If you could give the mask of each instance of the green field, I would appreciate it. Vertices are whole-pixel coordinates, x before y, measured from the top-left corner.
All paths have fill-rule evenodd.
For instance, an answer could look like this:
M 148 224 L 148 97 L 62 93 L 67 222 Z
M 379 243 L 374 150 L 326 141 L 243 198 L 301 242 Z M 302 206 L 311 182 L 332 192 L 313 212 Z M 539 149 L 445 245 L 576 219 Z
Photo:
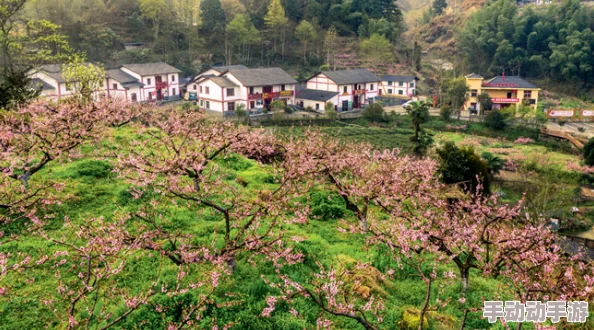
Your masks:
M 385 251 L 365 250 L 363 237 L 346 234 L 338 230 L 339 220 L 324 216 L 310 219 L 306 225 L 291 224 L 286 226 L 287 236 L 302 236 L 304 240 L 294 245 L 305 255 L 305 262 L 290 267 L 290 272 L 294 278 L 304 280 L 317 270 L 316 260 L 327 266 L 352 267 L 356 260 L 370 262 L 380 270 L 397 269 L 393 279 L 382 278 L 376 274 L 366 274 L 362 280 L 371 291 L 383 299 L 387 307 L 383 317 L 384 325 L 389 329 L 416 328 L 415 314 L 423 301 L 426 287 L 415 277 L 410 275 L 406 268 L 400 271 L 393 260 L 387 257 Z M 108 222 L 114 220 L 116 214 L 136 211 L 139 202 L 132 197 L 127 183 L 113 172 L 113 159 L 93 156 L 98 146 L 87 145 L 84 149 L 85 157 L 66 163 L 53 163 L 43 171 L 42 176 L 50 176 L 67 184 L 60 193 L 65 201 L 60 205 L 53 205 L 44 214 L 53 214 L 48 231 L 52 237 L 73 236 L 73 231 L 64 225 L 64 216 L 68 216 L 74 225 L 86 226 L 89 219 L 102 217 Z M 262 278 L 274 276 L 274 268 L 268 262 L 254 267 L 244 258 L 240 258 L 236 269 L 214 295 L 214 301 L 222 303 L 229 300 L 224 293 L 233 292 L 237 297 L 237 304 L 219 309 L 211 305 L 203 312 L 204 318 L 196 323 L 196 328 L 212 327 L 213 320 L 220 327 L 232 323 L 234 329 L 314 329 L 317 319 L 323 315 L 331 320 L 335 329 L 360 329 L 360 325 L 349 319 L 324 315 L 321 308 L 300 297 L 290 306 L 280 302 L 270 318 L 259 316 L 266 306 L 266 297 L 277 293 Z M 18 329 L 65 328 L 58 318 L 69 306 L 66 300 L 61 301 L 57 290 L 60 281 L 68 283 L 72 274 L 65 271 L 70 265 L 66 264 L 51 268 L 34 268 L 23 276 L 15 274 L 4 279 L 4 283 L 15 289 L 10 295 L 0 296 L 0 329 Z M 472 276 L 469 290 L 465 295 L 465 303 L 460 302 L 461 282 L 437 282 L 432 295 L 450 303 L 428 314 L 428 329 L 456 329 L 466 308 L 481 308 L 483 300 L 504 300 L 513 296 L 505 282 Z M 215 161 L 224 180 L 244 194 L 249 196 L 263 190 L 274 190 L 277 186 L 273 166 L 260 164 L 235 155 L 225 155 Z M 369 126 L 362 122 L 346 127 L 317 127 L 323 132 L 349 143 L 369 142 L 378 149 L 400 148 L 407 152 L 411 132 L 405 118 L 400 118 L 395 127 Z M 116 290 L 129 287 L 133 291 L 145 289 L 150 279 L 160 274 L 162 283 L 175 283 L 177 265 L 131 255 L 124 271 L 118 275 Z M 209 239 L 224 223 L 219 215 L 206 213 L 193 207 L 173 206 L 166 210 L 170 218 L 170 231 L 181 230 Z M 15 254 L 27 252 L 36 258 L 64 249 L 40 237 L 22 232 L 21 222 L 14 222 L 5 229 L 5 237 L 24 235 L 20 239 L 8 240 L 0 246 L 0 252 Z M 140 308 L 114 327 L 126 329 L 160 329 L 180 317 L 178 312 L 173 311 L 167 320 L 155 311 L 155 304 L 161 303 L 177 309 L 172 301 L 157 295 L 152 304 Z M 479 150 L 490 150 L 498 144 L 512 145 L 517 132 L 508 132 L 508 139 L 497 139 L 437 130 L 447 124 L 437 121 L 427 124 L 435 135 L 436 143 L 448 140 L 464 143 L 477 140 Z M 547 152 L 553 162 L 578 161 L 578 157 L 567 153 L 551 151 L 545 144 L 511 147 L 527 157 Z M 101 145 L 107 148 L 141 138 L 131 128 L 112 129 Z M 479 312 L 469 312 L 466 325 L 468 329 L 503 329 L 500 323 L 493 325 L 482 319 Z M 306 138 L 307 127 L 268 127 L 281 138 L 292 135 Z M 187 307 L 199 297 L 197 292 L 189 292 L 174 299 L 179 305 Z M 117 314 L 124 310 L 124 301 L 115 298 L 104 312 Z M 319 194 L 323 206 L 330 197 L 327 192 L 311 190 L 309 194 Z M 347 221 L 354 221 L 352 215 L 339 203 Z M 45 305 L 44 301 L 52 299 L 59 302 L 51 308 Z M 469 129 L 491 135 L 495 133 L 477 127 Z M 437 273 L 450 271 L 450 266 L 442 265 Z M 300 311 L 297 318 L 291 314 L 290 307 Z M 54 273 L 61 269 L 64 277 L 59 280 Z M 83 310 L 78 316 L 82 319 L 88 317 Z M 91 323 L 91 329 L 106 325 Z M 93 302 L 84 300 L 81 304 L 88 306 Z M 530 324 L 525 324 L 523 329 L 534 329 Z M 439 305 L 434 297 L 432 304 Z

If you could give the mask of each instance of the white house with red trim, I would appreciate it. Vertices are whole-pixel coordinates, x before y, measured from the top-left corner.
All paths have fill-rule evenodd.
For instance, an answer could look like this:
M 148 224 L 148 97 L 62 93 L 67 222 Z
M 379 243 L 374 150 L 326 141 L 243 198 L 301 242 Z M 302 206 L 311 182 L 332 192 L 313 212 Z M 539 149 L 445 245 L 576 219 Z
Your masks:
M 324 102 L 332 102 L 338 112 L 362 108 L 378 100 L 381 81 L 381 79 L 366 69 L 355 69 L 353 70 L 327 71 L 320 71 L 306 81 L 306 88 L 297 95 L 297 101 L 299 105 L 304 105 L 312 100 L 307 100 L 307 95 L 317 95 L 314 91 L 320 91 L 335 92 L 337 94 Z
M 382 87 L 381 94 L 384 95 L 399 96 L 409 98 L 409 99 L 416 95 L 417 83 L 419 79 L 415 76 L 389 75 L 384 75 L 382 78 Z
M 156 63 L 134 64 L 126 64 L 121 66 L 119 70 L 133 77 L 143 84 L 140 90 L 139 101 L 156 101 L 180 97 L 180 76 L 181 70 L 162 62 Z
M 93 94 L 95 100 L 105 97 L 119 97 L 134 102 L 150 101 L 179 98 L 180 88 L 179 76 L 180 70 L 164 63 L 149 63 L 145 64 L 126 64 L 117 69 L 107 70 L 103 86 Z M 57 99 L 70 96 L 72 92 L 66 86 L 66 81 L 62 75 L 62 64 L 45 65 L 31 71 L 29 75 L 33 80 L 34 86 L 41 89 L 41 97 Z
M 257 111 L 269 106 L 274 101 L 279 100 L 289 105 L 295 104 L 295 93 L 297 81 L 282 69 L 278 68 L 258 68 L 254 69 L 236 68 L 231 68 L 217 76 L 198 76 L 197 80 L 188 83 L 188 92 L 197 91 L 198 106 L 204 109 L 224 113 L 233 113 L 239 104 L 243 104 L 247 110 Z

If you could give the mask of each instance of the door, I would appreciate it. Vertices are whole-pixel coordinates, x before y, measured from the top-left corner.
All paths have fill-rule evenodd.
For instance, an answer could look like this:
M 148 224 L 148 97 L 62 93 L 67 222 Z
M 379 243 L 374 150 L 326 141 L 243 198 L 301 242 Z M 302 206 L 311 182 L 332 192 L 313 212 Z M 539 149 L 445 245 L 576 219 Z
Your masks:
M 344 101 L 342 101 L 342 111 L 346 111 L 350 110 L 348 108 L 348 101 L 346 100 Z
M 163 99 L 162 92 L 160 86 L 161 81 L 162 83 L 162 77 L 160 76 L 156 76 L 155 79 L 155 85 L 157 89 L 157 100 L 161 100 Z

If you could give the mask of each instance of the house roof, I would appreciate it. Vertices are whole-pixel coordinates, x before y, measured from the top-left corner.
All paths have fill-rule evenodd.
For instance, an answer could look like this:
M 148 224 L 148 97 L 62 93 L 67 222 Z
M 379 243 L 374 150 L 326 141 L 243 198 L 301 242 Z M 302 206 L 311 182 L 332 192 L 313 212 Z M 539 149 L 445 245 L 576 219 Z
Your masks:
M 32 80 L 31 78 L 32 85 L 37 88 L 40 87 L 41 87 L 42 90 L 55 90 L 55 88 L 51 85 L 49 84 L 45 81 L 41 79 L 37 78 L 33 78 Z
M 46 64 L 48 65 L 43 65 L 38 68 L 38 71 L 45 73 L 47 76 L 55 80 L 59 83 L 63 83 L 67 81 L 62 77 L 62 64 Z
M 130 70 L 143 76 L 156 75 L 174 73 L 181 73 L 182 71 L 174 67 L 162 62 L 155 63 L 135 64 L 125 64 L 121 66 Z
M 108 70 L 106 73 L 108 78 L 112 79 L 118 82 L 123 86 L 127 88 L 132 87 L 144 87 L 144 84 L 134 77 L 132 76 L 120 69 L 115 69 L 111 70 Z
M 296 92 L 296 99 L 303 99 L 315 101 L 325 102 L 329 100 L 340 93 L 337 92 L 308 89 L 303 85 L 298 85 Z
M 220 73 L 226 72 L 226 71 L 234 69 L 247 69 L 249 68 L 243 65 L 232 65 L 228 66 L 214 66 L 210 68 Z
M 352 70 L 328 71 L 322 71 L 317 73 L 314 77 L 321 73 L 325 75 L 330 79 L 339 85 L 350 84 L 364 83 L 371 82 L 380 82 L 381 79 L 366 69 L 354 69 Z
M 413 80 L 418 80 L 420 79 L 415 76 L 411 76 L 393 75 L 386 75 L 382 76 L 382 81 L 388 81 L 405 82 L 409 82 Z
M 212 81 L 219 86 L 223 88 L 239 87 L 239 85 L 238 85 L 230 79 L 226 77 L 215 76 L 213 77 L 208 77 L 203 79 L 206 80 L 210 80 Z
M 483 77 L 477 74 L 473 73 L 470 74 L 465 76 L 466 78 L 473 79 L 483 79 Z
M 297 81 L 282 69 L 280 68 L 259 68 L 255 69 L 232 69 L 225 72 L 231 74 L 244 85 L 249 87 L 275 85 L 290 84 L 297 84 Z
M 42 72 L 59 83 L 65 83 L 66 81 L 62 74 L 63 68 L 63 64 L 48 64 L 40 66 L 36 69 L 38 72 Z M 88 66 L 93 63 L 84 63 L 85 66 Z
M 531 83 L 517 76 L 507 76 L 503 77 L 501 76 L 497 76 L 493 78 L 484 82 L 486 84 L 507 84 L 518 85 L 515 87 L 520 88 L 526 88 L 537 89 L 538 87 Z M 489 88 L 487 85 L 486 87 L 482 87 L 485 88 Z

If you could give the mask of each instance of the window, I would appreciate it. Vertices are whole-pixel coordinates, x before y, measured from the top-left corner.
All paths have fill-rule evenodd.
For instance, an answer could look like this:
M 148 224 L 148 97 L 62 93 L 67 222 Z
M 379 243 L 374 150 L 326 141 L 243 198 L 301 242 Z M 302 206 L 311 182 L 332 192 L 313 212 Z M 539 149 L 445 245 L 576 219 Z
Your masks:
M 524 99 L 530 99 L 532 96 L 532 91 L 527 90 L 525 91 L 524 92 Z
M 512 92 L 508 92 L 507 94 L 507 98 L 512 98 L 513 93 Z
M 316 110 L 320 110 L 320 104 L 318 103 L 316 103 Z
M 200 106 L 203 107 L 204 105 L 204 101 L 202 100 L 200 100 Z
M 347 86 L 344 86 L 343 89 L 343 93 L 348 93 L 348 91 L 346 90 L 348 90 Z
M 116 87 L 118 86 L 117 83 L 114 83 L 113 85 L 113 89 L 115 90 L 119 89 Z
M 472 89 L 474 90 L 471 90 L 471 97 L 477 97 L 478 91 L 476 89 Z
M 132 93 L 131 96 L 132 103 L 133 102 L 137 102 L 137 95 L 136 93 Z
M 171 76 L 172 79 L 170 80 L 173 82 L 175 82 L 175 75 Z
M 404 84 L 401 80 L 399 83 L 400 88 L 401 87 L 405 86 L 404 85 Z
M 203 89 L 201 85 L 199 88 L 199 92 L 202 93 L 203 93 Z
M 415 82 L 411 82 L 410 85 L 410 87 L 415 87 Z
M 373 91 L 374 89 L 374 84 L 371 84 L 370 87 L 370 91 Z
M 172 88 L 172 92 L 171 96 L 173 96 L 177 95 L 176 92 L 176 88 Z
M 205 94 L 210 94 L 210 88 L 207 86 L 205 86 Z
M 227 88 L 227 96 L 235 96 L 234 93 L 234 88 Z
M 193 90 L 197 90 L 197 86 L 195 83 L 193 86 Z
M 235 109 L 235 102 L 229 102 L 228 105 L 228 111 L 234 111 Z
M 285 87 L 286 89 L 285 85 L 281 85 L 281 91 L 285 91 Z
M 393 89 L 388 89 L 388 94 L 393 94 Z
M 254 101 L 250 101 L 250 109 L 254 109 L 255 107 L 255 102 Z
M 250 87 L 249 89 L 249 93 L 252 94 L 254 94 L 254 87 Z
M 206 109 L 210 109 L 210 102 L 208 101 L 206 101 Z
M 147 85 L 151 85 L 151 78 L 147 78 Z
M 391 81 L 387 81 L 387 85 L 390 86 L 394 85 L 393 84 L 393 82 Z
M 403 95 L 403 90 L 398 90 L 398 94 L 400 95 Z

